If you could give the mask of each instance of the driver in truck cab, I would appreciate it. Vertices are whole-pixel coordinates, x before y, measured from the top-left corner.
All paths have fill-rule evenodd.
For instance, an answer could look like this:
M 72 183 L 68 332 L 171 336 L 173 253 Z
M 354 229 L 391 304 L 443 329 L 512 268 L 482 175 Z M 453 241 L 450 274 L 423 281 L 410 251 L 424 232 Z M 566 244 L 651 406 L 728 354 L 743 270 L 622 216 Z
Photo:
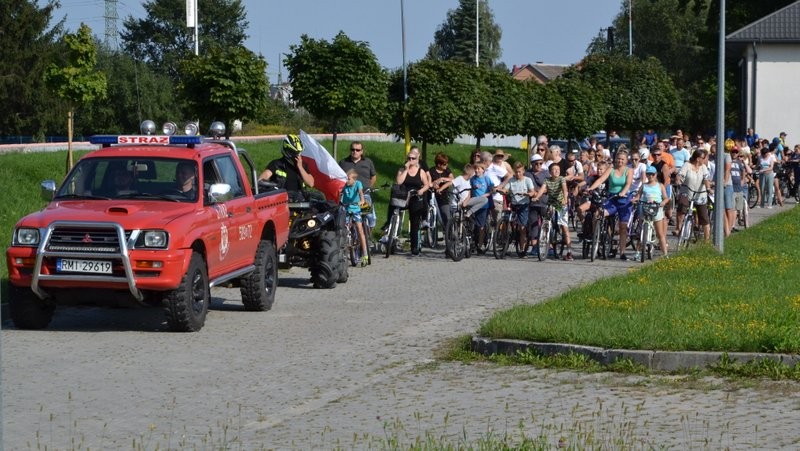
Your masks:
M 309 173 L 302 160 L 301 155 L 303 148 L 302 143 L 297 135 L 289 134 L 284 138 L 281 149 L 283 157 L 270 162 L 259 177 L 259 181 L 264 180 L 274 183 L 280 188 L 284 188 L 289 194 L 290 200 L 294 198 L 304 198 L 303 193 L 306 187 L 314 187 L 314 177 Z
M 179 163 L 176 168 L 176 178 L 177 190 L 181 192 L 186 198 L 195 199 L 197 194 L 195 164 L 187 161 Z

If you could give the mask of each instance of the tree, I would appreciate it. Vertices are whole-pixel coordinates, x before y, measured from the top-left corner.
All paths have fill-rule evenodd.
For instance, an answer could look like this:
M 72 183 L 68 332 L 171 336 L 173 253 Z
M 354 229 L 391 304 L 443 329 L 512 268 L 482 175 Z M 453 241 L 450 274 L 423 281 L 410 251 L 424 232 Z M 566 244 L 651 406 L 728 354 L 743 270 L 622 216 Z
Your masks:
M 523 135 L 527 136 L 527 149 L 531 150 L 531 137 L 541 134 L 549 136 L 562 136 L 569 137 L 572 135 L 562 135 L 562 131 L 565 129 L 564 122 L 566 114 L 566 102 L 554 83 L 541 84 L 533 81 L 526 81 L 522 86 L 523 107 L 520 130 Z
M 668 127 L 683 120 L 685 116 L 685 106 L 681 103 L 679 94 L 671 79 L 659 61 L 654 58 L 643 60 L 633 57 L 610 54 L 608 55 L 593 55 L 585 58 L 579 70 L 580 77 L 600 93 L 607 108 L 605 116 L 606 129 L 635 131 L 650 128 Z
M 601 93 L 588 83 L 579 78 L 568 78 L 562 77 L 555 80 L 552 85 L 564 101 L 564 119 L 560 133 L 556 134 L 568 138 L 579 138 L 589 136 L 604 127 L 607 108 Z
M 475 65 L 476 43 L 476 31 L 479 31 L 479 65 L 486 67 L 495 67 L 502 53 L 500 42 L 502 33 L 500 28 L 494 21 L 494 17 L 487 0 L 479 0 L 479 23 L 476 25 L 476 0 L 459 0 L 459 7 L 453 10 L 448 11 L 446 20 L 439 27 L 434 35 L 434 41 L 429 47 L 426 59 L 459 61 L 468 64 Z
M 75 132 L 83 135 L 104 133 L 113 134 L 130 133 L 137 130 L 144 119 L 151 119 L 157 122 L 168 120 L 175 121 L 189 117 L 183 113 L 183 104 L 176 101 L 177 93 L 172 81 L 165 75 L 156 73 L 147 65 L 134 59 L 125 53 L 110 51 L 99 45 L 97 69 L 107 75 L 107 102 L 92 102 L 77 109 L 75 116 L 79 123 Z
M 183 75 L 179 88 L 182 96 L 185 100 L 190 111 L 203 122 L 209 123 L 214 120 L 223 121 L 226 126 L 226 138 L 230 136 L 234 119 L 251 120 L 265 113 L 267 100 L 269 96 L 269 85 L 266 75 L 267 64 L 263 57 L 258 56 L 241 45 L 227 49 L 213 48 L 202 56 L 185 59 L 181 67 Z
M 480 92 L 477 97 L 483 103 L 474 119 L 472 126 L 469 130 L 476 139 L 476 148 L 480 148 L 481 139 L 488 134 L 505 135 L 512 135 L 519 132 L 524 112 L 522 89 L 521 82 L 514 79 L 505 71 L 487 69 L 468 66 L 471 72 L 475 73 L 474 78 L 480 82 Z
M 475 76 L 474 68 L 458 62 L 446 61 L 423 60 L 408 67 L 408 92 L 409 98 L 407 104 L 403 101 L 402 71 L 396 71 L 393 75 L 389 93 L 390 97 L 389 108 L 390 114 L 389 121 L 384 130 L 402 135 L 404 128 L 404 111 L 407 117 L 412 139 L 422 143 L 423 159 L 427 156 L 426 152 L 427 144 L 448 144 L 454 142 L 455 138 L 471 129 L 474 121 L 480 112 L 482 103 L 481 85 Z
M 386 106 L 387 77 L 367 43 L 351 40 L 345 33 L 340 31 L 331 42 L 313 39 L 304 34 L 299 45 L 292 45 L 285 61 L 293 91 L 293 96 L 300 105 L 319 118 L 327 122 L 333 134 L 333 156 L 337 158 L 337 136 L 340 121 L 350 115 L 365 118 L 376 118 L 383 114 Z
M 101 99 L 105 97 L 107 87 L 105 75 L 96 71 L 97 48 L 91 34 L 91 29 L 82 23 L 78 30 L 75 34 L 66 34 L 63 39 L 67 47 L 66 60 L 62 67 L 52 63 L 46 70 L 44 76 L 45 82 L 56 95 L 68 103 L 68 137 L 67 172 L 73 167 L 72 143 L 73 129 L 73 113 L 76 106 L 88 103 L 96 99 Z
M 46 65 L 56 54 L 57 42 L 63 34 L 63 20 L 51 26 L 52 14 L 59 4 L 54 0 L 49 1 L 40 9 L 36 1 L 0 1 L 0 59 L 3 63 L 0 67 L 0 135 L 41 134 L 48 125 L 54 124 L 55 114 L 58 110 L 58 100 L 50 96 L 41 96 L 44 86 L 43 74 Z
M 145 12 L 143 19 L 136 19 L 132 16 L 126 17 L 121 35 L 124 50 L 136 59 L 153 65 L 156 71 L 170 76 L 174 81 L 178 81 L 180 61 L 193 51 L 193 29 L 186 27 L 185 0 L 148 0 L 143 5 Z M 214 47 L 228 48 L 242 45 L 247 36 L 245 32 L 249 25 L 244 8 L 241 0 L 198 0 L 198 9 L 200 49 L 204 53 Z

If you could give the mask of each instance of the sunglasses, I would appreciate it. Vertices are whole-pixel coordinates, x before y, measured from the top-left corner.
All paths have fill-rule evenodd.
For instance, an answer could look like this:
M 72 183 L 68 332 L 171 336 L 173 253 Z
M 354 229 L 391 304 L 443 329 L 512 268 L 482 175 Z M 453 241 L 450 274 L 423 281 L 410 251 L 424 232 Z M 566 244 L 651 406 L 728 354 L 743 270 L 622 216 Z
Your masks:
M 411 160 L 415 160 L 418 158 L 416 157 L 409 157 L 406 159 Z
M 363 150 L 360 148 L 351 148 L 350 151 L 353 152 L 360 152 Z
M 661 153 L 653 153 L 653 156 L 661 156 Z

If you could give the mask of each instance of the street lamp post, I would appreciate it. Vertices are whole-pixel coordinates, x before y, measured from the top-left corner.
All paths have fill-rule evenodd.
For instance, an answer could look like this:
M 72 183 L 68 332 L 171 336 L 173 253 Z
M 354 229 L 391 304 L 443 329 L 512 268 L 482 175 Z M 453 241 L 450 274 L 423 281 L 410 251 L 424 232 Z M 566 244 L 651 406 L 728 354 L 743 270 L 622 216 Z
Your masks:
M 714 243 L 720 253 L 724 252 L 724 222 L 725 218 L 724 191 L 724 176 L 725 154 L 724 143 L 725 139 L 724 122 L 725 107 L 724 106 L 724 93 L 725 85 L 724 81 L 725 45 L 725 0 L 720 0 L 720 18 L 718 52 L 717 117 L 717 145 L 715 163 L 716 167 L 715 172 L 715 212 Z
M 476 0 L 476 46 L 475 59 L 476 67 L 479 66 L 479 29 L 480 31 L 479 22 L 479 6 L 480 0 Z

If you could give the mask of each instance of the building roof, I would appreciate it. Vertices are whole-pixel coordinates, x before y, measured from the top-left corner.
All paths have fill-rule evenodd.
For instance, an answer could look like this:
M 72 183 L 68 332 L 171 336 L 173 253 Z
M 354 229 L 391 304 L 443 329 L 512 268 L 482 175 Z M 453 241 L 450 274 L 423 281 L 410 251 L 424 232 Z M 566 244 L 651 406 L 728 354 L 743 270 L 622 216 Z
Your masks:
M 726 37 L 726 41 L 731 43 L 742 42 L 752 42 L 791 43 L 800 42 L 800 1 L 797 1 L 756 21 L 730 34 Z
M 513 78 L 524 81 L 533 79 L 541 83 L 546 83 L 560 76 L 569 66 L 563 65 L 555 65 L 549 64 L 537 63 L 535 64 L 529 64 L 518 66 L 514 66 L 511 74 Z

